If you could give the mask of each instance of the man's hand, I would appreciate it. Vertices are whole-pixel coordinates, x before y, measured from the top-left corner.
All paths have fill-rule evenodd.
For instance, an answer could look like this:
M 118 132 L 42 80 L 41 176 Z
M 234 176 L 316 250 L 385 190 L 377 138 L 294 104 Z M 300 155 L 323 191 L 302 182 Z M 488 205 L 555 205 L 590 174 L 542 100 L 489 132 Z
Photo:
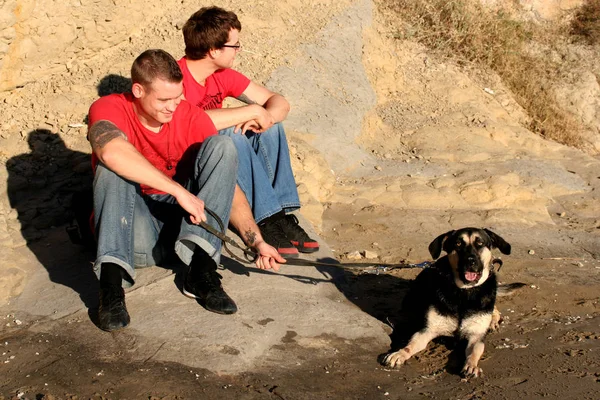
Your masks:
M 204 210 L 204 202 L 200 199 L 182 187 L 181 191 L 178 191 L 175 197 L 179 205 L 186 211 L 190 214 L 191 223 L 198 224 L 207 220 Z
M 250 107 L 254 107 L 256 111 L 256 116 L 253 120 L 258 124 L 259 128 L 256 132 L 262 133 L 268 129 L 275 124 L 275 120 L 271 114 L 266 109 L 259 105 L 251 105 Z
M 259 255 L 256 261 L 256 266 L 260 269 L 272 269 L 275 271 L 279 271 L 280 265 L 287 261 L 278 253 L 276 249 L 268 244 L 264 240 L 259 242 L 255 243 L 254 248 L 258 251 Z
M 244 123 L 237 124 L 234 128 L 234 133 L 238 134 L 238 133 L 243 135 L 244 134 L 249 130 L 250 130 L 257 133 L 261 133 L 265 130 L 261 130 L 260 125 L 255 120 L 251 120 Z

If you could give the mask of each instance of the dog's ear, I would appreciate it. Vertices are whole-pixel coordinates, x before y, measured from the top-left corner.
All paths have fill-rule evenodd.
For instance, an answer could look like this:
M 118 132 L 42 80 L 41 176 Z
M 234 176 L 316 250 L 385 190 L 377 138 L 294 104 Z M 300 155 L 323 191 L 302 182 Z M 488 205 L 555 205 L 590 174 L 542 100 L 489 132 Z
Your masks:
M 431 255 L 434 260 L 435 260 L 440 256 L 442 249 L 446 250 L 444 244 L 445 240 L 456 231 L 453 230 L 448 232 L 447 232 L 439 236 L 431 242 L 428 248 Z
M 483 230 L 488 234 L 490 238 L 492 243 L 492 247 L 498 248 L 503 254 L 508 255 L 511 253 L 511 245 L 498 235 L 490 230 L 486 229 Z

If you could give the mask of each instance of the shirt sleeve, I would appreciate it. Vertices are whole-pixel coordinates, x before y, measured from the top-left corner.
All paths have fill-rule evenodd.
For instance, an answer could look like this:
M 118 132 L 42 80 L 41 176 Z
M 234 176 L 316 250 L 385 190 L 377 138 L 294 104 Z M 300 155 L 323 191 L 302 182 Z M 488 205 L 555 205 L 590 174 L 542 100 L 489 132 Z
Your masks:
M 180 103 L 179 107 L 183 109 L 184 118 L 188 118 L 189 124 L 189 129 L 192 143 L 201 142 L 206 138 L 217 134 L 216 128 L 213 122 L 206 112 L 202 109 L 194 106 L 184 100 Z
M 222 71 L 222 77 L 224 82 L 224 86 L 227 88 L 227 92 L 226 96 L 234 97 L 237 98 L 246 90 L 250 83 L 250 79 L 245 76 L 239 72 L 232 69 L 227 69 Z
M 110 95 L 99 98 L 91 106 L 88 115 L 88 129 L 95 123 L 103 120 L 110 121 L 126 134 L 128 130 L 128 126 L 126 110 L 122 103 L 116 95 Z

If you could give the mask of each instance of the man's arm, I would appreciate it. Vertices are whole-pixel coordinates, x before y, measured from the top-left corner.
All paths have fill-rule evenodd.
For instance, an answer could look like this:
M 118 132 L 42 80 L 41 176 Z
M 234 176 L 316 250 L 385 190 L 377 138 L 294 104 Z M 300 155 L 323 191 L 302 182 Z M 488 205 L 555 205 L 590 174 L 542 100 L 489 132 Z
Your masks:
M 239 107 L 206 110 L 206 111 L 218 131 L 219 130 L 242 124 L 253 120 L 257 122 L 261 127 L 265 126 L 269 127 L 275 124 L 273 118 L 267 110 L 258 104 L 250 104 L 250 105 Z
M 256 104 L 260 105 L 272 115 L 275 123 L 284 121 L 290 110 L 290 103 L 281 95 L 271 91 L 268 89 L 251 81 L 247 88 L 238 98 L 239 100 L 248 104 Z
M 252 129 L 258 132 L 263 132 L 271 127 L 275 123 L 283 121 L 287 116 L 290 110 L 290 105 L 284 97 L 265 88 L 251 81 L 247 88 L 237 99 L 247 104 L 246 106 L 221 109 L 205 110 L 218 130 L 234 126 L 237 128 L 242 128 L 242 134 L 247 129 Z
M 259 252 L 259 256 L 256 262 L 256 266 L 261 269 L 268 269 L 272 268 L 277 272 L 279 269 L 279 263 L 285 263 L 285 259 L 278 253 L 276 249 L 265 242 L 258 227 L 255 222 L 248 202 L 243 192 L 240 187 L 236 185 L 231 209 L 230 222 L 236 229 L 240 233 L 243 240 L 247 245 L 254 248 Z
M 90 128 L 88 134 L 92 150 L 105 166 L 121 177 L 137 183 L 146 185 L 174 196 L 182 207 L 190 214 L 192 222 L 197 223 L 206 220 L 203 201 L 187 191 L 186 189 L 154 167 L 132 144 L 128 142 L 125 134 L 112 122 L 105 120 L 101 120 L 94 123 Z

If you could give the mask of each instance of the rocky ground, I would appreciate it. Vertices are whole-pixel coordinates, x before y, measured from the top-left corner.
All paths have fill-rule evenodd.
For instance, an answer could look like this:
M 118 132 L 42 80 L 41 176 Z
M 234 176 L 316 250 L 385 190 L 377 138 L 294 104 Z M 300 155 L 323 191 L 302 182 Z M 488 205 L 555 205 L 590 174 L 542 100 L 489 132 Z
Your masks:
M 199 5 L 184 1 L 146 9 L 147 25 L 139 22 L 137 30 L 123 40 L 97 46 L 95 54 L 81 54 L 50 74 L 1 93 L 0 186 L 7 194 L 0 197 L 0 249 L 4 256 L 0 277 L 0 398 L 114 399 L 251 398 L 307 399 L 354 398 L 596 398 L 600 381 L 599 328 L 600 247 L 599 156 L 546 141 L 522 126 L 527 116 L 497 78 L 438 59 L 416 43 L 394 40 L 397 21 L 387 11 L 385 1 L 347 1 L 223 2 L 241 15 L 243 48 L 236 67 L 253 78 L 288 97 L 293 108 L 286 125 L 303 207 L 302 214 L 329 247 L 327 255 L 345 261 L 363 252 L 375 262 L 428 261 L 427 244 L 441 233 L 465 226 L 482 226 L 494 230 L 512 244 L 513 254 L 504 257 L 499 280 L 528 284 L 513 296 L 498 301 L 505 320 L 498 332 L 489 334 L 482 364 L 485 377 L 464 383 L 458 375 L 461 354 L 449 340 L 436 343 L 399 370 L 385 370 L 376 359 L 389 349 L 389 338 L 403 295 L 418 270 L 404 268 L 377 274 L 348 271 L 334 279 L 320 271 L 302 272 L 288 267 L 289 279 L 226 271 L 224 279 L 247 306 L 234 322 L 191 316 L 200 333 L 189 333 L 190 322 L 169 316 L 170 310 L 197 310 L 173 293 L 173 271 L 146 271 L 130 296 L 135 325 L 121 333 L 104 334 L 92 324 L 97 285 L 87 265 L 93 256 L 69 242 L 64 230 L 68 222 L 71 194 L 90 182 L 89 153 L 84 122 L 88 106 L 99 95 L 121 87 L 133 57 L 148 47 L 162 47 L 179 57 L 182 51 L 180 25 Z M 587 79 L 588 84 L 560 92 L 580 108 L 588 121 L 597 121 L 594 94 L 600 91 L 597 80 Z M 550 2 L 522 2 L 529 16 L 551 18 L 559 11 Z M 229 329 L 239 335 L 228 345 L 218 337 Z M 211 326 L 224 329 L 211 336 Z M 595 63 L 582 58 L 581 66 Z

